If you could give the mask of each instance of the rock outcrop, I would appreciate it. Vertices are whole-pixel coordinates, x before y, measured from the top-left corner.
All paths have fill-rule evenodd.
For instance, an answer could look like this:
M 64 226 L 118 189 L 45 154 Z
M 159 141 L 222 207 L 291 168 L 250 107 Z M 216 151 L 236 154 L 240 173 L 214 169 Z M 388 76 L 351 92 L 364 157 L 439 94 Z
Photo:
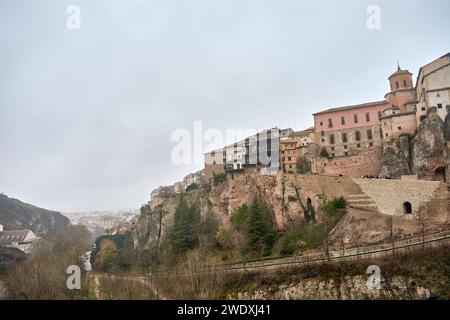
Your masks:
M 324 199 L 361 193 L 361 188 L 348 177 L 337 177 L 306 175 L 287 175 L 280 173 L 273 175 L 263 175 L 256 170 L 245 170 L 247 171 L 232 174 L 228 174 L 225 182 L 208 184 L 183 194 L 188 203 L 197 205 L 200 209 L 200 213 L 203 217 L 209 213 L 215 215 L 221 225 L 227 226 L 230 222 L 230 215 L 241 205 L 250 203 L 254 197 L 258 197 L 272 209 L 274 227 L 279 230 L 284 230 L 292 222 L 305 220 L 303 208 L 309 201 L 314 209 L 316 221 L 320 223 L 323 218 L 323 211 L 322 207 Z M 166 231 L 172 225 L 175 208 L 181 195 L 176 193 L 155 197 L 151 200 L 146 211 L 139 217 L 135 230 L 135 247 L 148 250 L 159 246 Z
M 382 167 L 379 176 L 383 178 L 389 177 L 390 178 L 400 178 L 401 175 L 411 175 L 411 170 L 409 165 L 410 159 L 410 148 L 409 137 L 405 135 L 386 143 L 381 157 Z
M 400 276 L 393 277 L 386 279 L 382 279 L 382 284 L 381 289 L 374 289 L 367 286 L 367 278 L 360 276 L 347 276 L 338 280 L 332 279 L 321 279 L 319 278 L 305 279 L 296 283 L 282 284 L 274 288 L 270 288 L 266 290 L 244 291 L 227 297 L 228 299 L 249 300 L 339 300 L 394 299 L 422 300 L 429 299 L 432 295 L 432 291 L 427 288 L 415 285 L 415 283 L 412 279 Z
M 429 108 L 427 118 L 422 121 L 412 142 L 412 158 L 411 165 L 412 173 L 417 175 L 420 178 L 433 179 L 445 166 L 445 157 L 446 141 L 444 133 L 444 123 L 437 113 L 436 108 L 434 107 Z

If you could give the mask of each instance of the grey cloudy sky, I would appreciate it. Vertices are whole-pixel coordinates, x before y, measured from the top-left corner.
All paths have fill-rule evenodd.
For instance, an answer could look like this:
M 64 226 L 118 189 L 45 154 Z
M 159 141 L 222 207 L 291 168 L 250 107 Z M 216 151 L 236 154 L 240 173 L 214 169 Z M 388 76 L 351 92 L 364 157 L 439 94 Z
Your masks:
M 103 210 L 138 207 L 148 200 L 150 191 L 159 185 L 174 183 L 189 172 L 201 169 L 201 164 L 175 166 L 171 161 L 171 133 L 178 128 L 193 129 L 194 121 L 201 120 L 205 129 L 288 127 L 303 129 L 312 125 L 312 113 L 325 108 L 381 100 L 388 89 L 387 78 L 395 69 L 397 59 L 416 76 L 419 67 L 449 51 L 450 4 L 448 0 L 365 1 L 223 0 L 70 0 L 0 0 L 0 192 L 43 207 L 65 211 Z M 81 30 L 66 29 L 67 8 L 71 3 L 81 7 Z M 366 8 L 373 4 L 381 6 L 381 30 L 368 30 Z

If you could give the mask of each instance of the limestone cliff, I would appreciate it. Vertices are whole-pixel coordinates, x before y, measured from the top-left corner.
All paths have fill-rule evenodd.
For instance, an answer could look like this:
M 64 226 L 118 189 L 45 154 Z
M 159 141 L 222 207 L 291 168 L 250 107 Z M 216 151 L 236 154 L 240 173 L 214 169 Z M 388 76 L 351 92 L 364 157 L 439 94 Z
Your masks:
M 383 178 L 387 177 L 394 178 L 400 178 L 401 175 L 410 175 L 411 173 L 409 162 L 410 157 L 409 142 L 409 136 L 402 136 L 397 139 L 385 143 L 383 153 L 381 158 L 382 166 L 379 176 Z
M 423 179 L 437 179 L 442 180 L 444 177 L 446 163 L 448 163 L 447 141 L 450 130 L 447 126 L 450 126 L 450 117 L 444 123 L 437 113 L 435 108 L 433 107 L 428 110 L 427 118 L 422 121 L 414 137 L 404 135 L 390 141 L 384 142 L 384 147 L 381 159 L 382 163 L 382 167 L 379 174 L 380 177 L 399 178 L 403 175 L 407 175 L 414 174 Z
M 263 175 L 256 170 L 247 170 L 243 172 L 228 174 L 225 182 L 206 184 L 199 188 L 182 194 L 189 203 L 198 205 L 200 212 L 203 217 L 209 212 L 216 216 L 221 224 L 227 226 L 231 215 L 240 205 L 249 203 L 255 196 L 263 200 L 272 210 L 274 225 L 278 230 L 284 230 L 290 223 L 304 219 L 304 213 L 302 207 L 310 200 L 315 212 L 317 222 L 321 222 L 323 218 L 322 206 L 325 199 L 359 193 L 362 189 L 348 177 L 332 177 L 308 175 L 295 175 L 279 173 L 275 175 Z M 159 246 L 165 233 L 172 224 L 175 208 L 181 195 L 177 193 L 167 193 L 152 199 L 149 203 L 148 209 L 141 214 L 135 227 L 135 248 L 149 250 Z
M 442 170 L 445 168 L 445 157 L 446 141 L 444 133 L 444 123 L 437 113 L 435 108 L 430 108 L 428 114 L 427 118 L 422 121 L 412 142 L 412 155 L 411 168 L 413 174 L 417 174 L 419 178 L 432 178 Z

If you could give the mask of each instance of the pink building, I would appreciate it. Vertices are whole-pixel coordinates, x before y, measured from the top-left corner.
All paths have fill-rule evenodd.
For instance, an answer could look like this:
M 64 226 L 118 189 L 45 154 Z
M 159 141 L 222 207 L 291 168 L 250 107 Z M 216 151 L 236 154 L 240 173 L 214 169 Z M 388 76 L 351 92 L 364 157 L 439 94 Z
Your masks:
M 325 148 L 331 157 L 347 156 L 356 155 L 370 148 L 382 148 L 382 134 L 380 124 L 380 119 L 383 114 L 382 111 L 389 107 L 388 102 L 384 100 L 362 104 L 329 109 L 318 113 L 314 114 L 315 131 L 318 137 L 320 148 Z
M 380 123 L 379 119 L 382 115 L 383 110 L 389 107 L 388 101 L 383 100 L 379 101 L 356 105 L 334 108 L 328 109 L 314 114 L 314 125 L 316 133 L 326 132 L 347 129 L 352 129 L 365 126 L 370 126 L 379 125 Z

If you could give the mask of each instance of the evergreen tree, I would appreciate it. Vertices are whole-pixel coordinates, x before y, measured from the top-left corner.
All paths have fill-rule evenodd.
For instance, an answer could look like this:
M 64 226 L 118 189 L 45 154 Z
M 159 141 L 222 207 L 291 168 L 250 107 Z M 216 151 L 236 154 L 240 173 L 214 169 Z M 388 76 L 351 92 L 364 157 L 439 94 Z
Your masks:
M 186 201 L 182 195 L 176 208 L 175 211 L 173 228 L 171 234 L 171 243 L 172 249 L 175 254 L 183 254 L 188 250 L 193 248 L 197 245 L 198 241 L 198 227 L 200 220 L 200 214 L 197 206 L 193 206 L 189 207 Z
M 255 198 L 252 202 L 249 209 L 248 214 L 248 224 L 247 228 L 248 240 L 248 247 L 249 251 L 265 255 L 269 255 L 271 251 L 276 235 L 276 231 L 273 229 L 271 212 L 266 206 Z

